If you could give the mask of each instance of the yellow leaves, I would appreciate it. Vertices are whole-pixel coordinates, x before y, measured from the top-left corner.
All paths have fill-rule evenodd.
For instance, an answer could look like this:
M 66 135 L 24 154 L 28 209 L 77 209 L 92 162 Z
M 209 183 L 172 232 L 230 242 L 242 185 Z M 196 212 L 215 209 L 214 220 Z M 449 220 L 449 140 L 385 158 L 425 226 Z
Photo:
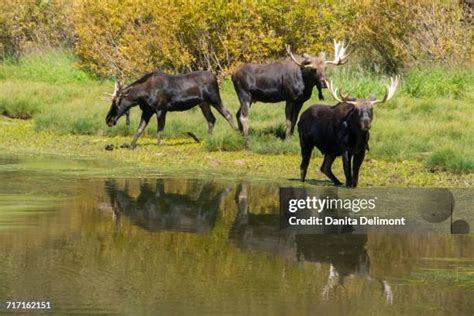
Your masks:
M 75 11 L 75 27 L 79 40 L 76 46 L 76 52 L 81 58 L 85 67 L 98 71 L 100 75 L 112 76 L 122 78 L 131 78 L 164 66 L 173 70 L 182 66 L 179 47 L 175 43 L 178 29 L 176 23 L 176 8 L 170 7 L 159 1 L 146 1 L 140 2 L 127 0 L 123 2 L 116 1 L 102 2 L 83 0 L 81 10 Z M 90 12 L 100 12 L 95 16 L 91 16 Z M 174 65 L 171 61 L 177 61 Z
M 469 36 L 469 31 L 461 24 L 462 10 L 460 6 L 451 2 L 433 2 L 421 0 L 409 1 L 400 1 L 383 0 L 368 3 L 358 16 L 354 24 L 356 28 L 355 40 L 359 45 L 360 53 L 372 59 L 376 63 L 382 66 L 384 70 L 392 72 L 401 67 L 410 67 L 426 63 L 459 63 L 465 61 L 467 54 L 466 50 L 463 46 Z
M 376 64 L 389 71 L 416 64 L 418 60 L 445 61 L 463 60 L 468 49 L 469 30 L 462 26 L 462 9 L 451 1 L 432 2 L 421 0 L 404 1 L 384 0 L 379 1 L 367 0 L 330 1 L 296 0 L 283 1 L 275 0 L 201 0 L 197 1 L 183 0 L 109 0 L 105 1 L 87 0 L 38 1 L 34 0 L 2 0 L 0 4 L 0 54 L 20 52 L 33 42 L 52 46 L 71 45 L 74 38 L 74 48 L 83 66 L 102 76 L 134 78 L 146 72 L 157 68 L 164 71 L 177 72 L 193 69 L 205 69 L 225 73 L 239 64 L 246 62 L 264 62 L 285 57 L 284 44 L 289 42 L 296 52 L 317 55 L 323 50 L 331 56 L 333 39 L 350 41 L 365 65 Z
M 288 42 L 309 53 L 316 54 L 324 47 L 329 48 L 332 44 L 332 35 L 344 37 L 344 32 L 333 32 L 332 24 L 337 25 L 337 15 L 330 6 L 306 1 L 284 3 L 276 0 L 250 1 L 176 1 L 171 5 L 158 1 L 97 2 L 88 0 L 81 0 L 82 10 L 75 11 L 76 30 L 79 40 L 76 50 L 85 66 L 91 69 L 101 69 L 99 74 L 134 76 L 157 67 L 164 70 L 175 71 L 186 69 L 207 69 L 219 72 L 229 69 L 242 62 L 261 62 L 284 57 L 284 44 Z M 324 5 L 324 13 L 319 12 Z M 101 15 L 97 19 L 94 15 Z
M 22 1 L 16 0 L 2 0 L 0 4 L 0 35 L 1 47 L 0 56 L 17 56 L 24 50 L 34 44 L 39 44 L 52 47 L 67 45 L 72 41 L 72 22 L 66 17 L 70 16 L 71 6 L 71 2 L 58 0 L 49 2 L 29 0 Z

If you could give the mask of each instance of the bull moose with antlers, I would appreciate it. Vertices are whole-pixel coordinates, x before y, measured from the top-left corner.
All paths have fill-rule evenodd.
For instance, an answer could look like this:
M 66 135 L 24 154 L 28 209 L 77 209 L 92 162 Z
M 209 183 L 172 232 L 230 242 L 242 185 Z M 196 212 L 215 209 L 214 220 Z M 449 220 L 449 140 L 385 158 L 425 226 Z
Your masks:
M 313 87 L 317 86 L 319 99 L 323 100 L 322 88 L 325 88 L 325 78 L 326 65 L 330 64 L 339 65 L 344 64 L 347 60 L 346 47 L 341 42 L 335 42 L 335 56 L 334 60 L 330 61 L 325 60 L 325 54 L 321 53 L 318 57 L 313 56 L 306 53 L 300 56 L 294 56 L 288 44 L 286 47 L 289 58 L 281 60 L 268 64 L 246 64 L 239 67 L 232 75 L 232 81 L 240 103 L 240 107 L 237 113 L 237 117 L 239 128 L 243 134 L 246 140 L 248 140 L 249 123 L 249 111 L 252 103 L 256 102 L 273 103 L 286 101 L 285 116 L 286 114 L 286 129 L 285 140 L 293 133 L 298 116 L 303 104 L 311 97 Z
M 313 105 L 302 113 L 298 126 L 302 159 L 300 168 L 302 181 L 304 182 L 314 146 L 318 148 L 324 156 L 324 160 L 320 170 L 336 185 L 342 184 L 332 172 L 331 167 L 337 156 L 342 156 L 343 164 L 347 187 L 357 187 L 359 170 L 368 148 L 369 132 L 373 116 L 373 106 L 378 103 L 384 103 L 392 98 L 399 84 L 399 77 L 391 78 L 390 84 L 386 85 L 386 94 L 381 100 L 371 97 L 364 99 L 357 99 L 337 93 L 337 89 L 333 86 L 332 82 L 326 82 L 328 90 L 339 103 L 333 106 Z
M 189 110 L 198 104 L 208 123 L 208 132 L 212 133 L 216 118 L 211 111 L 211 106 L 215 108 L 229 123 L 233 129 L 234 124 L 231 113 L 224 107 L 220 96 L 218 84 L 216 76 L 207 71 L 196 71 L 185 74 L 173 75 L 155 71 L 144 76 L 126 87 L 122 87 L 121 83 L 117 81 L 112 98 L 112 103 L 109 111 L 106 117 L 106 122 L 109 127 L 114 126 L 119 118 L 128 112 L 131 107 L 138 105 L 142 111 L 141 120 L 135 135 L 129 147 L 131 149 L 135 149 L 137 140 L 143 132 L 153 114 L 157 115 L 158 130 L 157 135 L 157 143 L 160 144 L 162 132 L 165 126 L 166 114 L 168 112 Z

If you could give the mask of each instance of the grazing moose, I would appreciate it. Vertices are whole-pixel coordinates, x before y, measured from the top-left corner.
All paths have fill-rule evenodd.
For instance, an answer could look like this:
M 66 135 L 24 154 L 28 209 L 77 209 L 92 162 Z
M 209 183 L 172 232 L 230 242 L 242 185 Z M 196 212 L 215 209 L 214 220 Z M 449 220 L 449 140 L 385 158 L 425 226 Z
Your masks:
M 118 82 L 116 84 L 111 106 L 106 118 L 106 123 L 110 127 L 116 124 L 117 120 L 129 110 L 133 106 L 138 105 L 142 111 L 141 120 L 136 133 L 129 147 L 131 149 L 135 149 L 137 140 L 143 132 L 151 117 L 156 113 L 158 122 L 157 143 L 159 144 L 161 140 L 161 135 L 165 125 L 167 111 L 168 112 L 189 110 L 198 104 L 208 123 L 208 130 L 211 134 L 216 120 L 209 106 L 213 106 L 229 123 L 234 129 L 235 126 L 230 113 L 223 105 L 220 95 L 217 79 L 213 74 L 207 71 L 198 71 L 185 74 L 173 75 L 162 73 L 157 71 L 147 74 L 125 88 Z
M 285 140 L 293 133 L 298 116 L 303 104 L 311 97 L 314 86 L 317 86 L 319 99 L 323 100 L 322 88 L 325 88 L 325 72 L 327 64 L 341 65 L 347 61 L 346 48 L 343 43 L 335 42 L 335 57 L 333 61 L 326 61 L 324 53 L 317 57 L 306 54 L 299 56 L 294 56 L 291 51 L 289 46 L 286 46 L 287 52 L 290 58 L 281 60 L 268 64 L 245 64 L 239 67 L 232 75 L 232 81 L 240 103 L 240 107 L 237 113 L 237 118 L 239 127 L 247 142 L 249 127 L 249 111 L 252 103 L 256 102 L 273 103 L 286 101 L 285 116 L 286 114 L 286 131 Z
M 368 148 L 369 132 L 373 116 L 373 106 L 378 103 L 384 103 L 392 98 L 399 84 L 399 77 L 391 78 L 390 84 L 386 86 L 386 92 L 384 98 L 380 100 L 370 97 L 366 99 L 355 99 L 341 94 L 337 95 L 337 89 L 334 89 L 332 82 L 326 83 L 330 93 L 339 103 L 334 106 L 314 105 L 308 108 L 301 116 L 298 126 L 302 159 L 300 168 L 301 172 L 301 179 L 304 183 L 313 148 L 316 146 L 324 156 L 324 160 L 320 170 L 336 185 L 342 184 L 332 172 L 331 167 L 337 156 L 342 156 L 343 164 L 347 187 L 357 187 L 359 170 L 365 156 L 365 152 Z

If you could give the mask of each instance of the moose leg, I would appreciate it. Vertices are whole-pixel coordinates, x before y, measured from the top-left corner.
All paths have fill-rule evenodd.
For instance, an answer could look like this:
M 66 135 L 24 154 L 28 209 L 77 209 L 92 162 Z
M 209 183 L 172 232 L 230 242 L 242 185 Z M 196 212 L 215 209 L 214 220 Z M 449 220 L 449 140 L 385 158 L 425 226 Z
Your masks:
M 236 127 L 232 117 L 232 115 L 229 110 L 226 109 L 223 105 L 221 100 L 219 99 L 220 100 L 215 100 L 217 101 L 210 104 L 225 118 L 232 128 L 232 129 L 236 129 Z
M 300 165 L 300 169 L 301 181 L 304 182 L 306 177 L 308 167 L 310 162 L 311 156 L 313 150 L 313 146 L 311 146 L 303 144 L 303 141 L 301 141 L 301 150 L 302 160 Z
M 125 113 L 126 119 L 126 125 L 129 126 L 130 124 L 130 110 L 129 110 Z
M 286 122 L 286 126 L 285 141 L 287 141 L 288 140 L 291 133 L 292 127 L 292 110 L 294 106 L 295 105 L 287 101 L 285 109 Z
M 321 166 L 320 171 L 324 174 L 337 186 L 341 185 L 342 184 L 336 177 L 333 173 L 331 169 L 333 163 L 336 158 L 336 156 L 332 155 L 325 155 L 324 158 L 323 163 Z
M 294 131 L 297 121 L 299 113 L 302 107 L 302 104 L 295 104 L 291 112 L 291 124 L 290 135 L 293 135 Z
M 343 166 L 346 179 L 346 187 L 352 187 L 352 170 L 351 165 L 352 155 L 347 151 L 346 151 L 342 153 Z
M 139 137 L 140 137 L 148 123 L 150 119 L 153 114 L 153 112 L 142 112 L 140 124 L 139 125 L 132 141 L 130 145 L 129 144 L 129 149 L 133 149 L 132 150 L 136 148 L 136 143 Z
M 157 145 L 160 145 L 162 137 L 162 134 L 165 126 L 166 120 L 166 112 L 164 111 L 161 111 L 157 112 Z
M 241 103 L 241 107 L 237 113 L 238 118 L 239 128 L 242 132 L 244 136 L 246 144 L 247 147 L 248 145 L 249 125 L 249 116 L 250 102 L 245 102 Z
M 241 108 L 240 107 L 236 114 L 237 121 L 239 130 L 242 132 L 243 131 L 243 127 L 240 121 L 241 112 Z
M 239 129 L 243 134 L 245 139 L 246 145 L 248 145 L 248 141 L 249 125 L 248 121 L 249 119 L 249 112 L 251 104 L 252 99 L 250 94 L 241 89 L 239 85 L 234 81 L 234 86 L 240 103 L 240 107 L 236 115 L 238 123 Z
M 365 150 L 362 150 L 362 151 L 355 155 L 354 154 L 353 163 L 352 182 L 352 186 L 353 188 L 357 187 L 360 167 L 364 159 L 365 155 Z
M 208 123 L 208 134 L 210 135 L 212 134 L 216 119 L 215 118 L 211 111 L 209 104 L 205 103 L 204 103 L 200 105 L 201 110 L 206 119 Z

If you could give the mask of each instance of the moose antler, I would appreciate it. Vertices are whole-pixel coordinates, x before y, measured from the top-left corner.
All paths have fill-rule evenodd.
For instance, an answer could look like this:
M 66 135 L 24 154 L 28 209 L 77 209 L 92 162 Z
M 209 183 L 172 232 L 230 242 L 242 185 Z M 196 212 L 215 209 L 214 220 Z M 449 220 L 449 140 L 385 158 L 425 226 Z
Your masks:
M 122 85 L 121 81 L 116 81 L 113 93 L 104 93 L 104 96 L 101 98 L 105 101 L 108 102 L 112 101 L 114 97 L 118 96 L 118 95 L 122 89 Z
M 120 90 L 121 90 L 121 86 L 122 86 L 120 82 L 121 81 L 116 81 L 115 84 L 114 90 L 113 97 L 117 96 Z
M 325 61 L 326 64 L 330 64 L 339 65 L 345 64 L 347 62 L 347 58 L 350 54 L 346 54 L 346 52 L 348 45 L 344 47 L 344 42 L 336 42 L 336 40 L 334 40 L 334 42 L 335 56 L 333 61 Z
M 332 81 L 327 81 L 326 79 L 326 85 L 328 90 L 335 100 L 336 100 L 341 103 L 346 103 L 356 105 L 357 102 L 348 100 L 349 96 L 350 95 L 343 95 L 340 91 L 338 94 L 338 88 L 334 87 Z M 338 95 L 339 93 L 339 97 Z
M 304 66 L 299 62 L 297 61 L 295 57 L 292 53 L 291 50 L 290 45 L 286 44 L 285 47 L 288 54 L 293 61 L 299 66 Z
M 379 100 L 371 101 L 371 104 L 374 105 L 378 103 L 382 103 L 386 102 L 392 98 L 396 91 L 398 87 L 400 79 L 399 76 L 395 76 L 390 78 L 390 84 L 387 84 L 386 86 L 386 90 L 385 95 L 382 100 Z

